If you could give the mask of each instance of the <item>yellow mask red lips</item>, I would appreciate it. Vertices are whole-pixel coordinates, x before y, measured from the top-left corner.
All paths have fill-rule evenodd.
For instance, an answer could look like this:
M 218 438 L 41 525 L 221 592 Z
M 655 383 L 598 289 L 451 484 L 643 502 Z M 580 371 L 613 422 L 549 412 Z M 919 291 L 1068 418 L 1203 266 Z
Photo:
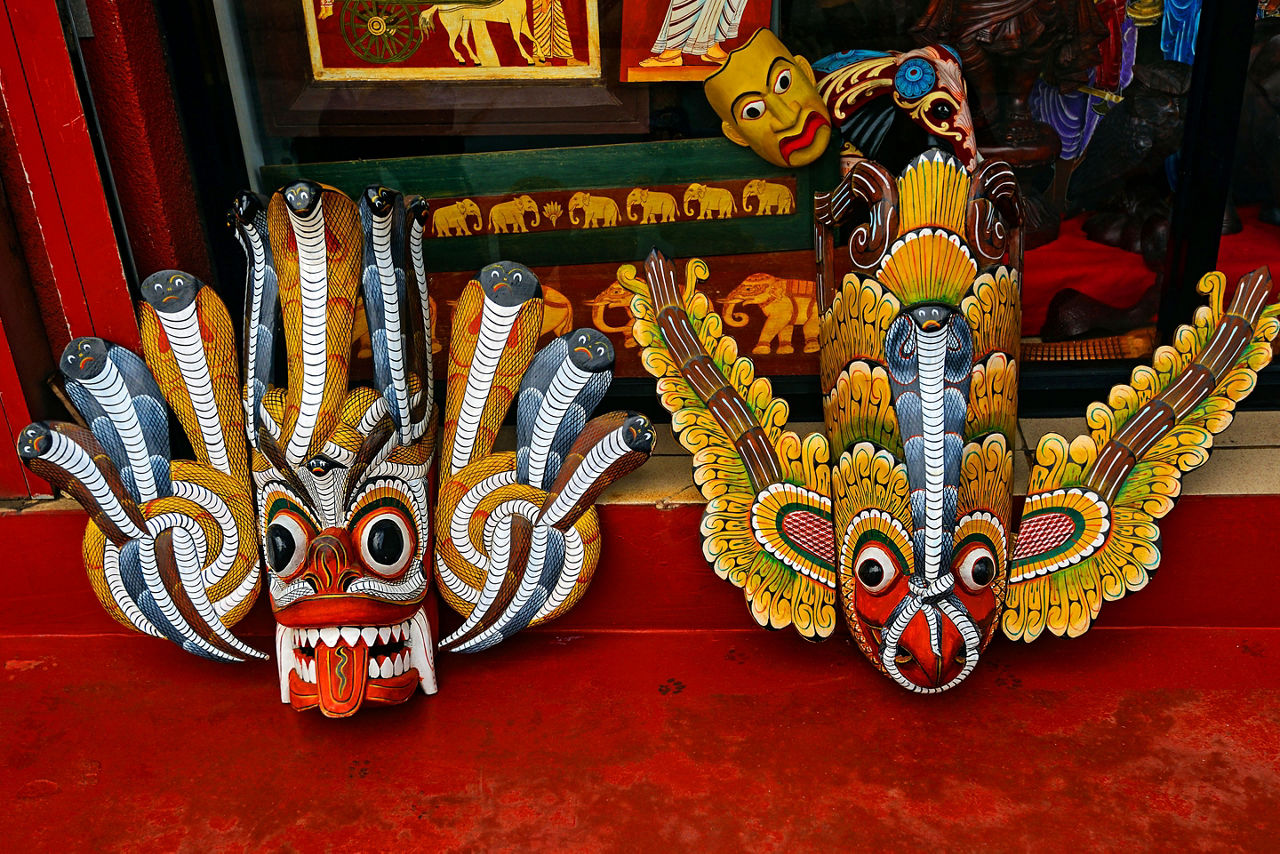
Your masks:
M 790 165 L 792 156 L 795 152 L 804 150 L 814 143 L 820 130 L 824 127 L 829 127 L 830 123 L 828 119 L 815 111 L 808 114 L 800 131 L 793 135 L 782 139 L 779 146 L 781 157 Z

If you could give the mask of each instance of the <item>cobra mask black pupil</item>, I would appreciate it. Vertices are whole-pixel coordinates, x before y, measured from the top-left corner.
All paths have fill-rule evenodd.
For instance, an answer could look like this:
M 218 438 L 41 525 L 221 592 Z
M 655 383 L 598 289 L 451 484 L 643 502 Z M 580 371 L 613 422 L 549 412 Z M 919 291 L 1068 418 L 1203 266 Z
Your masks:
M 975 561 L 972 571 L 972 577 L 975 584 L 979 586 L 984 586 L 990 582 L 994 576 L 994 563 L 988 558 L 982 557 Z
M 378 521 L 372 526 L 368 535 L 367 545 L 369 556 L 382 565 L 393 565 L 402 557 L 404 549 L 404 537 L 400 528 L 392 520 L 384 519 Z
M 873 588 L 881 584 L 884 578 L 884 572 L 883 568 L 879 562 L 873 559 L 864 560 L 859 566 L 858 573 L 859 579 L 867 586 Z
M 294 554 L 296 547 L 293 535 L 284 527 L 278 524 L 273 524 L 268 528 L 267 537 L 268 560 L 272 568 L 278 572 L 289 563 Z

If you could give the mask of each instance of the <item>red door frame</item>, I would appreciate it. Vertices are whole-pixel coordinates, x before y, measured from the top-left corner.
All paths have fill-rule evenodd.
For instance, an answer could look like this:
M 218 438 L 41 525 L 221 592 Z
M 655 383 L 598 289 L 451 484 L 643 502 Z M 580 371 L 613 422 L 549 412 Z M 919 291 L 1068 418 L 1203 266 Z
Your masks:
M 139 342 L 133 307 L 104 190 L 56 0 L 10 0 L 0 7 L 0 119 L 5 127 L 0 149 L 5 183 L 52 350 L 56 355 L 74 336 L 95 335 L 137 350 Z M 8 442 L 0 451 L 0 497 L 49 496 L 50 488 L 19 465 L 12 441 L 31 418 L 0 324 L 0 345 L 5 355 L 0 361 L 0 409 Z

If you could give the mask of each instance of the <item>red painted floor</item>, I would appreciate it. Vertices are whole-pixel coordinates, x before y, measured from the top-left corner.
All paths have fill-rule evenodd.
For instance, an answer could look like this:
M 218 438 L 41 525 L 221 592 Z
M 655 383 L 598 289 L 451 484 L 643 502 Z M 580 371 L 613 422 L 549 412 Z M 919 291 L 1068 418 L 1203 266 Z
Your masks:
M 147 639 L 42 637 L 0 640 L 0 730 L 4 731 L 1 832 L 7 850 L 255 851 L 260 850 L 816 850 L 836 846 L 894 850 L 1068 850 L 1135 847 L 1274 850 L 1280 820 L 1280 629 L 1102 629 L 1082 639 L 1024 647 L 998 642 L 966 685 L 940 698 L 911 697 L 872 671 L 843 638 L 813 647 L 788 634 L 757 631 L 531 633 L 482 656 L 446 656 L 441 666 L 439 696 L 337 722 L 280 706 L 272 667 L 207 664 Z
M 1272 553 L 1280 496 L 1188 496 L 1164 522 L 1164 563 L 1147 591 L 1104 608 L 1097 628 L 1080 640 L 1017 645 L 997 640 L 967 683 L 940 698 L 910 696 L 872 670 L 842 632 L 821 646 L 751 627 L 739 592 L 716 579 L 698 555 L 696 505 L 666 510 L 610 505 L 601 512 L 609 539 L 596 580 L 580 608 L 556 626 L 528 633 L 478 656 L 441 655 L 439 696 L 337 722 L 279 704 L 274 664 L 222 665 L 198 660 L 163 642 L 123 634 L 96 606 L 79 566 L 80 512 L 0 513 L 0 769 L 0 851 L 527 850 L 825 851 L 832 848 L 1068 851 L 1187 847 L 1198 850 L 1275 850 L 1280 831 L 1280 571 L 1260 557 Z M 244 626 L 266 650 L 271 620 L 263 603 Z

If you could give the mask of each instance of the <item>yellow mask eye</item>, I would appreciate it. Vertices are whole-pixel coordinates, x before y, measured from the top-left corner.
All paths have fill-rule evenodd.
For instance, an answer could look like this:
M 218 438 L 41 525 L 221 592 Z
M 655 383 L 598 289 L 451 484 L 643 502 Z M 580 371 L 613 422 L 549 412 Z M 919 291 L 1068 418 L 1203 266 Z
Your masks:
M 792 80 L 792 71 L 789 69 L 783 69 L 774 83 L 773 90 L 776 94 L 783 94 L 791 88 Z
M 739 111 L 740 118 L 745 121 L 749 121 L 761 118 L 765 113 L 765 102 L 759 98 L 745 103 Z

